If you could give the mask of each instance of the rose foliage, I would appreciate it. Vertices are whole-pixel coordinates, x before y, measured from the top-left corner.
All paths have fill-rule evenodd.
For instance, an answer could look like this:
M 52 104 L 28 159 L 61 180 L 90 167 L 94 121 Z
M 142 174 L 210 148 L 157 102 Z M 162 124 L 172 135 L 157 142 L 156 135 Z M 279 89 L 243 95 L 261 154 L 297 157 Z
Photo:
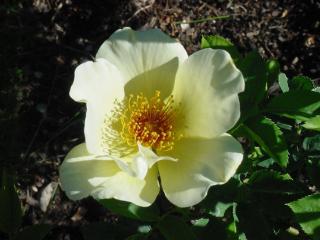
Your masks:
M 286 77 L 275 59 L 265 60 L 255 51 L 243 54 L 229 41 L 219 36 L 202 36 L 200 50 L 188 56 L 182 45 L 159 30 L 133 31 L 129 27 L 117 31 L 101 45 L 94 60 L 82 63 L 76 69 L 70 92 L 71 99 L 85 104 L 86 110 L 84 121 L 84 141 L 75 145 L 67 155 L 60 168 L 60 181 L 62 189 L 70 199 L 75 200 L 92 197 L 110 212 L 110 220 L 78 227 L 84 240 L 112 239 L 195 240 L 217 239 L 221 240 L 320 239 L 320 92 L 314 81 L 304 76 Z M 0 199 L 0 231 L 15 239 L 43 239 L 55 226 L 41 224 L 21 229 L 22 211 L 12 178 L 4 171 L 1 178 Z

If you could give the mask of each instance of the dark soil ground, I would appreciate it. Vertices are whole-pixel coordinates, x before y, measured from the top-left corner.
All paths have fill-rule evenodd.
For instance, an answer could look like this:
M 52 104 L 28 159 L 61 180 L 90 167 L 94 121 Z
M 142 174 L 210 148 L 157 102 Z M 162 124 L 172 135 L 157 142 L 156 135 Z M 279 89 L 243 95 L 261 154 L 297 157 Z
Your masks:
M 73 73 L 76 66 L 85 60 L 92 59 L 101 43 L 114 31 L 124 26 L 130 26 L 135 29 L 160 28 L 173 37 L 179 39 L 190 53 L 199 50 L 201 35 L 217 34 L 230 39 L 244 53 L 256 48 L 264 58 L 275 58 L 279 60 L 283 71 L 290 77 L 300 74 L 309 76 L 315 81 L 319 81 L 320 76 L 319 37 L 320 23 L 319 15 L 320 3 L 314 0 L 299 1 L 289 0 L 278 1 L 200 0 L 172 1 L 140 0 L 92 0 L 31 0 L 27 1 L 5 0 L 0 3 L 0 129 L 0 165 L 14 170 L 17 175 L 17 186 L 25 211 L 24 226 L 41 222 L 59 225 L 51 235 L 51 239 L 81 239 L 77 230 L 77 226 L 96 221 L 110 219 L 110 214 L 103 209 L 92 199 L 86 199 L 79 202 L 70 202 L 58 187 L 53 199 L 46 212 L 40 209 L 41 205 L 39 201 L 45 187 L 49 184 L 58 182 L 58 168 L 69 148 L 83 141 L 83 127 L 84 107 L 71 100 L 68 94 L 73 78 Z M 225 15 L 230 17 L 219 20 L 204 20 L 199 23 L 180 24 L 181 21 L 190 21 Z

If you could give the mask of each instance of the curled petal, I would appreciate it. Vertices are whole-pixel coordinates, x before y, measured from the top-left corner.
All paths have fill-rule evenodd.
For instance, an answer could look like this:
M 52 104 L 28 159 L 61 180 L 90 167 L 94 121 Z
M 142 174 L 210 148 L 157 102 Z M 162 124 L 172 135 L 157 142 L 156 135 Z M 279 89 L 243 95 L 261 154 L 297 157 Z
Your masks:
M 90 195 L 98 199 L 103 199 L 114 198 L 119 200 L 128 201 L 140 206 L 148 206 L 153 203 L 159 192 L 159 186 L 157 178 L 158 174 L 157 169 L 154 167 L 148 171 L 144 179 L 140 179 L 129 175 L 125 172 L 121 170 L 115 161 L 107 159 L 93 157 L 90 159 L 87 157 L 83 158 L 82 156 L 90 156 L 85 144 L 80 144 L 71 150 L 66 157 L 60 168 L 60 180 L 62 189 L 64 190 L 69 198 L 73 200 L 78 200 Z
M 177 161 L 177 159 L 175 159 L 169 156 L 159 156 L 154 153 L 150 148 L 145 147 L 140 144 L 138 144 L 139 151 L 133 159 L 131 164 L 132 172 L 133 172 L 135 177 L 142 179 L 145 177 L 149 169 L 151 169 L 154 165 L 156 163 L 160 161 L 166 160 L 167 161 Z

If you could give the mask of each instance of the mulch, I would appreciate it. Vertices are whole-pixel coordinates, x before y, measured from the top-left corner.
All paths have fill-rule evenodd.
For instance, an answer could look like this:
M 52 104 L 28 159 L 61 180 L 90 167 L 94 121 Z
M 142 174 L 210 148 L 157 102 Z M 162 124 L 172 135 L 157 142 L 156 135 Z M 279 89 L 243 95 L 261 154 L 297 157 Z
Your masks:
M 83 106 L 73 102 L 68 95 L 75 67 L 82 62 L 93 58 L 99 46 L 115 30 L 124 26 L 130 26 L 135 29 L 159 28 L 182 43 L 190 54 L 199 49 L 202 35 L 218 34 L 231 40 L 243 54 L 255 49 L 266 59 L 274 58 L 279 60 L 282 69 L 289 78 L 299 74 L 311 77 L 315 82 L 319 81 L 320 60 L 319 37 L 320 22 L 319 18 L 320 2 L 313 0 L 302 1 L 286 0 L 282 1 L 198 0 L 130 0 L 109 1 L 99 0 L 55 0 L 34 0 L 32 1 L 6 1 L 0 8 L 0 30 L 1 34 L 0 65 L 1 92 L 0 113 L 1 129 L 0 144 L 3 160 L 1 164 L 15 170 L 17 177 L 17 187 L 25 210 L 24 225 L 47 223 L 59 226 L 52 234 L 52 239 L 63 239 L 67 236 L 72 239 L 78 239 L 77 226 L 97 221 L 116 221 L 116 217 L 102 208 L 99 204 L 90 198 L 77 202 L 70 201 L 58 188 L 46 212 L 40 210 L 39 200 L 45 187 L 52 182 L 58 182 L 58 168 L 69 148 L 83 141 L 83 119 L 85 112 Z M 216 16 L 228 16 L 224 19 L 209 20 Z M 202 20 L 196 24 L 193 20 Z

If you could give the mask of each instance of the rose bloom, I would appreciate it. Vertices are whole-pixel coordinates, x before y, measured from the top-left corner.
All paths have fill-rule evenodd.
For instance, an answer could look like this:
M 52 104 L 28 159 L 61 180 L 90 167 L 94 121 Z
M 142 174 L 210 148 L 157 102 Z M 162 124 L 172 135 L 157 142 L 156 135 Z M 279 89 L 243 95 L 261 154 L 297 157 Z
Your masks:
M 135 31 L 127 27 L 114 32 L 109 39 L 104 42 L 98 51 L 95 61 L 84 62 L 76 68 L 74 80 L 70 92 L 71 98 L 78 102 L 85 102 L 87 110 L 84 127 L 85 142 L 73 148 L 67 155 L 60 168 L 60 179 L 62 188 L 70 199 L 76 200 L 89 196 L 99 199 L 107 199 L 111 198 L 131 202 L 140 206 L 148 206 L 154 202 L 160 190 L 160 184 L 165 195 L 170 202 L 179 207 L 188 207 L 199 203 L 206 195 L 210 186 L 225 183 L 234 175 L 243 158 L 242 148 L 239 142 L 226 132 L 234 126 L 240 115 L 240 108 L 238 94 L 244 90 L 244 80 L 242 74 L 235 66 L 229 54 L 223 50 L 203 49 L 189 56 L 182 45 L 159 30 Z

